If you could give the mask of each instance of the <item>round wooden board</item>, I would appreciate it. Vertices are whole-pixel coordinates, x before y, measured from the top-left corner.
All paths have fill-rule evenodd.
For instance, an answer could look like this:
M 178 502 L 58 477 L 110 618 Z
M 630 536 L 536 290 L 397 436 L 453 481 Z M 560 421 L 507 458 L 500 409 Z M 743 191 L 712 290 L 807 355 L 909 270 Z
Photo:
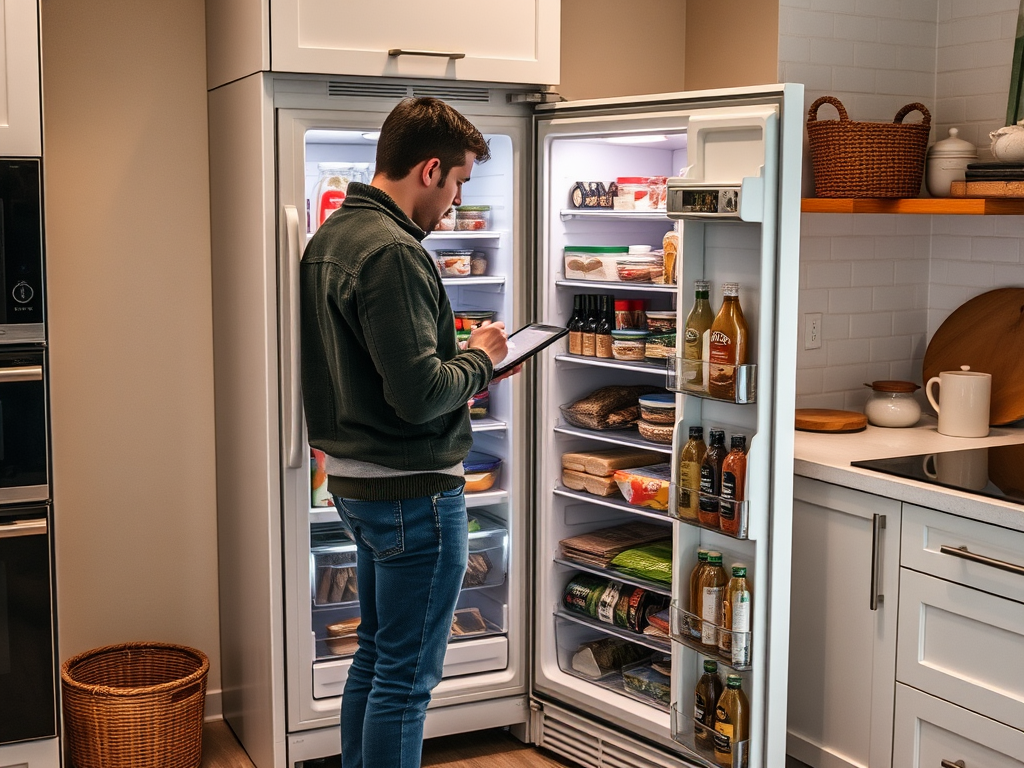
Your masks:
M 795 412 L 795 428 L 802 431 L 840 433 L 862 431 L 867 425 L 867 417 L 862 413 L 844 410 L 797 408 Z
M 1000 288 L 980 295 L 961 305 L 942 323 L 929 343 L 923 361 L 923 383 L 945 371 L 958 371 L 966 364 L 972 371 L 990 373 L 992 378 L 990 425 L 1005 425 L 1024 418 L 1024 288 Z

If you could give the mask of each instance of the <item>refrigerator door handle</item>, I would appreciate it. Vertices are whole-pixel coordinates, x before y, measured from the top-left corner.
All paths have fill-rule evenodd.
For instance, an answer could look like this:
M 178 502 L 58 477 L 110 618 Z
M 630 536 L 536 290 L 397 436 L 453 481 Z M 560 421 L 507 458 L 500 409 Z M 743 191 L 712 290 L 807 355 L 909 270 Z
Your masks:
M 287 366 L 284 382 L 285 411 L 288 422 L 285 426 L 286 454 L 287 467 L 296 469 L 302 466 L 301 448 L 302 438 L 301 430 L 302 416 L 301 383 L 299 363 L 299 266 L 301 255 L 299 243 L 299 218 L 296 205 L 285 205 L 285 251 L 283 255 L 282 279 L 282 297 L 284 329 L 282 334 L 285 348 L 283 357 Z
M 879 604 L 883 599 L 883 595 L 879 595 L 879 572 L 881 531 L 886 528 L 886 515 L 873 514 L 872 521 L 872 547 L 870 581 L 870 610 L 876 611 Z

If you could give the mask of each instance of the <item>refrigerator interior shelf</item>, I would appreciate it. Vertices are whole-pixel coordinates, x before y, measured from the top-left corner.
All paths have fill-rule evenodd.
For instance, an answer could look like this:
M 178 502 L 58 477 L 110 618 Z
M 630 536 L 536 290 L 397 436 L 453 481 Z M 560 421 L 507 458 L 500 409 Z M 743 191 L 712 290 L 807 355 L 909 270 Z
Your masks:
M 559 565 L 600 576 L 644 589 L 648 591 L 667 596 L 672 596 L 671 586 L 637 577 L 612 569 L 577 562 L 556 556 L 553 561 Z M 670 535 L 671 531 L 666 528 L 666 535 Z
M 502 230 L 449 230 L 439 231 L 435 230 L 427 235 L 423 240 L 424 247 L 430 247 L 433 242 L 437 241 L 460 240 L 498 240 L 506 233 Z
M 712 624 L 691 613 L 680 608 L 675 600 L 670 605 L 670 634 L 672 640 L 688 647 L 728 668 L 739 671 L 750 670 L 749 656 L 752 636 L 752 632 L 734 632 Z M 724 634 L 728 636 L 730 646 L 737 649 L 741 647 L 746 648 L 747 663 L 734 661 L 732 656 L 723 654 L 718 648 L 712 648 L 704 645 L 691 634 L 691 628 L 696 627 L 700 628 L 706 625 L 713 626 L 715 635 Z
M 341 521 L 334 505 L 321 507 L 311 507 L 309 511 L 309 520 L 310 524 L 337 523 Z
M 503 431 L 507 429 L 507 423 L 503 421 L 488 417 L 477 419 L 471 419 L 472 432 Z
M 623 370 L 640 373 L 661 375 L 668 377 L 671 371 L 671 367 L 665 364 L 620 361 L 612 359 L 566 354 L 555 354 L 555 359 L 560 362 L 578 365 L 586 365 Z
M 707 361 L 691 360 L 677 356 L 667 360 L 667 389 L 701 398 L 743 404 L 752 404 L 756 402 L 757 364 L 719 366 L 732 371 L 730 377 L 735 383 L 733 399 L 718 397 L 691 386 L 686 382 L 693 381 L 701 382 L 709 379 L 708 368 L 711 364 Z
M 649 441 L 640 436 L 636 428 L 617 430 L 592 430 L 565 424 L 559 424 L 554 427 L 554 432 L 623 446 L 639 448 L 671 455 L 672 449 L 671 445 Z
M 644 210 L 638 211 L 607 209 L 560 209 L 560 218 L 564 221 L 575 219 L 654 221 L 662 221 L 671 226 L 666 209 L 655 210 Z
M 605 623 L 582 615 L 576 615 L 556 607 L 554 613 L 556 619 L 563 620 L 594 629 L 603 634 L 611 635 L 635 644 L 663 653 L 669 653 L 671 649 L 670 639 L 664 637 L 634 632 L 614 625 Z
M 556 486 L 553 491 L 555 495 L 578 500 L 583 502 L 613 508 L 634 515 L 639 515 L 661 520 L 665 520 L 669 518 L 668 512 L 645 507 L 631 505 L 620 497 L 602 497 L 582 491 L 575 491 L 562 486 Z
M 627 291 L 632 292 L 661 292 L 675 295 L 679 289 L 677 285 L 647 283 L 587 280 L 558 280 L 554 283 L 559 287 L 580 288 L 595 290 L 603 288 L 617 292 Z
M 509 496 L 508 492 L 504 490 L 491 490 L 487 491 L 464 494 L 467 508 L 475 508 L 507 503 Z
M 749 540 L 749 531 L 748 502 L 724 499 L 718 496 L 700 493 L 699 496 L 701 505 L 712 505 L 720 511 L 723 506 L 730 505 L 735 508 L 735 514 L 739 521 L 739 529 L 737 533 L 732 533 L 715 526 L 704 524 L 697 519 L 683 516 L 678 509 L 689 507 L 682 495 L 692 493 L 692 490 L 674 485 L 676 492 L 673 497 L 669 511 L 671 516 L 683 523 L 719 533 L 724 536 L 742 540 Z
M 722 764 L 718 762 L 713 749 L 709 747 L 706 748 L 697 744 L 694 735 L 695 728 L 698 724 L 690 713 L 684 713 L 679 710 L 678 705 L 674 704 L 671 709 L 672 731 L 672 739 L 691 752 L 688 756 L 697 764 L 705 768 L 722 768 Z M 749 740 L 732 743 L 733 758 L 730 768 L 748 768 Z
M 562 670 L 567 674 L 578 679 L 600 687 L 605 690 L 628 697 L 667 712 L 669 711 L 669 705 L 653 698 L 639 695 L 625 686 L 622 673 L 617 671 L 596 679 L 584 675 L 569 667 Z
M 448 278 L 442 278 L 442 283 L 447 287 L 480 286 L 493 286 L 499 289 L 503 289 L 507 279 L 503 275 L 485 276 L 452 277 Z

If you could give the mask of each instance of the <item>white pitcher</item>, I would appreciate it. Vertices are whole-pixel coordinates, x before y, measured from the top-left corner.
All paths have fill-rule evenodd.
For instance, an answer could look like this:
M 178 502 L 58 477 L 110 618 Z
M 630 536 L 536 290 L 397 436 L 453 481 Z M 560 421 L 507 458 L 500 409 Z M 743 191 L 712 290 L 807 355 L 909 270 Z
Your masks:
M 969 366 L 961 366 L 961 371 L 942 371 L 938 377 L 929 378 L 925 388 L 927 398 L 938 414 L 938 432 L 945 435 L 959 437 L 985 437 L 989 432 L 991 387 L 991 374 L 970 371 Z M 940 387 L 941 408 L 933 393 L 933 388 L 937 383 Z

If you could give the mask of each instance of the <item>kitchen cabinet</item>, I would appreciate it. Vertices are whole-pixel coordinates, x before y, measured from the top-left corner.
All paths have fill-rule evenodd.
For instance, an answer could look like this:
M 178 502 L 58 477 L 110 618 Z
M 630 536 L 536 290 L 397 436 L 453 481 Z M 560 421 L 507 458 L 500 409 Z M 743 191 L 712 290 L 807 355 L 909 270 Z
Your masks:
M 898 501 L 796 476 L 794 484 L 793 553 L 787 754 L 815 768 L 866 766 L 881 768 L 891 765 L 895 676 L 901 505 Z
M 451 0 L 424 3 L 413 0 L 387 0 L 371 4 L 339 3 L 328 0 L 263 0 L 262 4 L 238 0 L 208 0 L 207 11 L 208 86 L 212 88 L 259 71 L 330 74 L 356 76 L 420 77 L 499 83 L 555 84 L 559 82 L 560 32 L 560 0 L 507 0 L 501 3 L 468 4 Z M 444 97 L 444 90 L 430 93 L 423 89 L 417 93 Z
M 3 43 L 0 53 L 0 156 L 13 157 L 39 157 L 42 153 L 41 122 L 39 27 L 39 8 L 37 0 L 8 0 L 0 5 L 0 21 L 2 25 Z

